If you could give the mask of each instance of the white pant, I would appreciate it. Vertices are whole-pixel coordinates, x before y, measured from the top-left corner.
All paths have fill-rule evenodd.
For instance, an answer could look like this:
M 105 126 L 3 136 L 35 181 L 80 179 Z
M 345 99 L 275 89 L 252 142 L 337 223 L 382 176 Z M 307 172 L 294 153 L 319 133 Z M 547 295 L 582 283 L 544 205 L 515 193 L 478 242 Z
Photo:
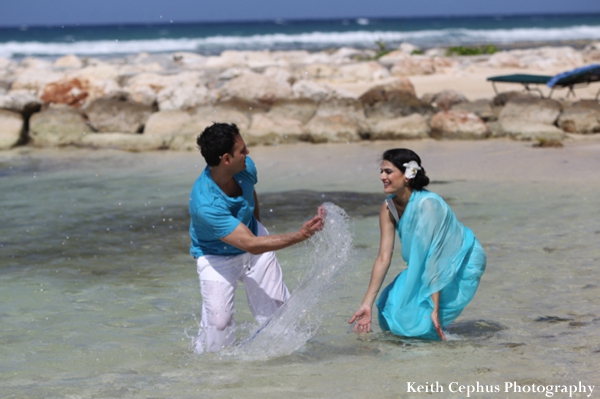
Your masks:
M 238 281 L 244 282 L 250 309 L 257 322 L 261 323 L 269 317 L 288 299 L 290 294 L 283 280 L 282 271 L 274 252 L 267 252 L 259 255 L 253 255 L 249 253 L 232 256 L 206 255 L 197 259 L 197 270 L 199 275 L 202 300 L 202 319 L 195 347 L 197 353 L 215 352 L 235 342 L 234 296 Z M 259 222 L 258 229 L 258 236 L 268 235 L 267 230 Z

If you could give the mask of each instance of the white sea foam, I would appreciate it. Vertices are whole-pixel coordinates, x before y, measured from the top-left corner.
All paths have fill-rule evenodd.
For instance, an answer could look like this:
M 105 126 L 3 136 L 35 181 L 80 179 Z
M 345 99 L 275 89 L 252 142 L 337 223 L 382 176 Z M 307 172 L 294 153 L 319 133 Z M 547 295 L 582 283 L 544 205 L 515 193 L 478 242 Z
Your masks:
M 259 358 L 271 358 L 290 354 L 304 345 L 316 332 L 321 322 L 322 313 L 319 309 L 319 303 L 325 300 L 332 287 L 341 282 L 340 271 L 345 270 L 351 265 L 350 258 L 353 251 L 352 236 L 349 226 L 348 216 L 343 209 L 331 203 L 324 203 L 324 207 L 327 213 L 326 223 L 324 229 L 313 237 L 309 243 L 304 262 L 306 270 L 304 279 L 288 300 L 271 318 L 261 325 L 246 339 L 233 349 L 231 353 L 242 358 L 254 359 Z
M 369 31 L 363 30 L 344 32 L 311 32 L 296 34 L 269 34 L 245 36 L 219 35 L 201 38 L 157 39 L 117 41 L 106 40 L 66 42 L 19 42 L 13 41 L 0 43 L 0 56 L 9 57 L 29 55 L 46 56 L 59 56 L 68 54 L 89 55 L 108 55 L 131 54 L 142 52 L 156 53 L 161 52 L 188 51 L 210 52 L 215 50 L 234 49 L 266 49 L 270 48 L 287 49 L 303 48 L 316 49 L 337 46 L 373 47 L 374 42 L 380 40 L 391 43 L 410 42 L 424 47 L 481 43 L 514 43 L 526 41 L 581 40 L 600 40 L 600 26 L 581 25 L 561 28 L 548 28 L 482 29 L 451 29 L 408 31 Z

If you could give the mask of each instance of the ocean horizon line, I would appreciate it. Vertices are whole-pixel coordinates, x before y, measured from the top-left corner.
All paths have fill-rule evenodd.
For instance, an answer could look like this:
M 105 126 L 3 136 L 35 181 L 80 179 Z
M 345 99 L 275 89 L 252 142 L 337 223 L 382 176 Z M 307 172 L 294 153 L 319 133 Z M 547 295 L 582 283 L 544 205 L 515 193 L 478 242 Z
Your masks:
M 575 17 L 600 17 L 600 10 L 596 13 L 582 12 L 565 13 L 561 12 L 554 13 L 550 12 L 542 13 L 504 13 L 482 14 L 423 15 L 383 16 L 364 16 L 309 18 L 279 18 L 216 20 L 201 20 L 177 21 L 173 20 L 163 21 L 131 22 L 68 24 L 30 24 L 0 25 L 0 30 L 27 29 L 42 29 L 83 28 L 87 27 L 94 28 L 145 27 L 166 27 L 176 25 L 180 26 L 209 25 L 263 24 L 270 23 L 277 25 L 288 23 L 295 23 L 300 24 L 313 22 L 318 23 L 353 21 L 362 26 L 361 21 L 375 22 L 380 21 L 411 20 L 457 20 L 464 19 L 473 20 L 483 18 L 491 19 L 506 18 L 531 18 L 558 17 L 562 18 Z

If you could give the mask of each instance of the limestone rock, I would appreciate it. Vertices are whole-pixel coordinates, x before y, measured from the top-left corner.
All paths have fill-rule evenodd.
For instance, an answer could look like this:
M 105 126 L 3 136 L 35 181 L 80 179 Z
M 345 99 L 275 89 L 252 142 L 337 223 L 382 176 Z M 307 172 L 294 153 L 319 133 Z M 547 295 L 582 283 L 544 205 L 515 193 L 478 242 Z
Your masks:
M 361 134 L 364 134 L 368 129 L 361 103 L 359 101 L 348 99 L 343 100 L 339 99 L 331 99 L 320 103 L 314 116 L 304 127 L 307 133 L 307 140 L 315 143 L 326 142 L 343 142 L 356 141 L 360 140 Z
M 339 74 L 338 67 L 334 65 L 323 63 L 312 63 L 302 67 L 303 74 L 301 74 L 304 79 L 315 80 L 322 80 L 320 79 L 332 80 L 336 78 Z
M 436 72 L 435 62 L 432 58 L 425 56 L 412 56 L 397 61 L 392 67 L 390 71 L 393 76 L 427 75 L 432 74 Z
M 347 82 L 363 82 L 374 81 L 384 79 L 389 77 L 390 73 L 386 67 L 375 61 L 371 61 L 367 62 L 362 62 L 344 65 L 339 67 L 337 76 L 332 77 L 336 80 L 339 80 Z
M 0 108 L 15 111 L 25 115 L 29 115 L 39 110 L 42 104 L 39 98 L 30 91 L 28 90 L 13 90 L 0 95 Z
M 244 135 L 245 140 L 247 145 L 263 144 L 270 145 L 293 142 L 299 141 L 301 137 L 306 135 L 301 122 L 295 119 L 288 119 L 281 117 L 273 117 L 270 113 L 264 114 L 257 113 L 252 116 L 252 122 L 249 128 Z
M 151 114 L 146 123 L 144 131 L 144 135 L 155 136 L 171 137 L 181 132 L 184 126 L 188 125 L 192 119 L 190 113 L 182 111 L 160 111 Z
M 205 81 L 204 74 L 199 72 L 190 72 L 186 71 L 175 75 L 162 75 L 154 73 L 142 73 L 128 79 L 125 88 L 128 97 L 135 102 L 146 105 L 152 105 L 156 102 L 160 110 L 187 110 L 209 103 L 209 92 L 205 85 Z
M 218 56 L 211 56 L 207 58 L 204 64 L 206 68 L 224 69 L 238 67 L 247 67 L 255 69 L 265 68 L 269 66 L 277 65 L 277 62 L 272 58 L 271 54 L 268 50 L 264 51 L 242 51 L 228 50 L 223 52 Z
M 493 110 L 491 100 L 481 99 L 471 102 L 462 102 L 452 105 L 450 109 L 457 111 L 464 111 L 476 114 L 479 117 L 485 122 L 497 120 L 497 116 Z
M 493 67 L 528 68 L 534 70 L 547 69 L 554 69 L 558 71 L 578 67 L 585 63 L 582 54 L 573 48 L 568 46 L 563 47 L 542 47 L 533 49 L 519 50 L 513 50 L 505 52 L 500 52 L 491 56 L 488 61 L 488 66 Z
M 52 64 L 48 60 L 34 57 L 26 57 L 20 62 L 20 67 L 24 69 L 31 69 L 48 70 L 52 69 Z
M 331 91 L 331 88 L 323 84 L 321 84 L 311 80 L 299 80 L 293 84 L 292 88 L 293 96 L 300 99 L 307 99 L 317 103 L 321 101 L 327 97 Z
M 394 50 L 384 55 L 377 60 L 377 61 L 388 68 L 392 68 L 394 64 L 407 59 L 410 58 L 410 55 L 400 50 Z
M 561 111 L 561 106 L 558 101 L 546 98 L 541 98 L 530 96 L 515 96 L 508 101 L 502 110 L 499 117 L 500 122 L 503 123 L 508 120 L 519 120 L 550 125 L 554 125 Z
M 75 55 L 70 54 L 72 55 L 67 55 L 59 58 L 55 61 L 53 65 L 58 68 L 73 69 L 78 69 L 83 67 L 83 63 L 80 58 Z
M 183 68 L 188 69 L 193 69 L 204 68 L 206 64 L 207 57 L 195 53 L 185 52 L 177 52 L 173 54 L 173 59 L 176 64 Z
M 189 110 L 201 105 L 206 105 L 209 101 L 209 92 L 205 85 L 200 81 L 191 81 L 177 80 L 159 92 L 157 99 L 159 110 Z
M 20 140 L 23 129 L 24 123 L 22 115 L 18 113 L 6 110 L 0 109 L 0 150 L 6 150 L 16 145 Z
M 120 76 L 129 76 L 141 73 L 154 72 L 162 72 L 164 69 L 161 64 L 155 62 L 153 63 L 131 64 L 127 64 L 123 65 L 118 68 L 118 72 Z
M 171 81 L 170 77 L 165 76 L 155 73 L 140 73 L 128 79 L 125 88 L 128 97 L 134 102 L 145 105 L 153 105 L 157 100 L 158 93 L 166 87 Z
M 492 68 L 520 68 L 521 66 L 519 59 L 510 53 L 505 51 L 501 51 L 491 55 L 487 62 L 487 65 Z
M 67 73 L 64 79 L 66 81 L 78 79 L 82 86 L 82 90 L 86 92 L 87 96 L 81 108 L 84 108 L 101 98 L 114 98 L 126 95 L 126 93 L 120 86 L 118 81 L 120 76 L 117 68 L 111 65 L 101 64 L 97 65 L 91 65 L 84 68 Z
M 565 137 L 563 132 L 554 125 L 561 111 L 561 106 L 559 102 L 551 99 L 542 98 L 538 98 L 531 96 L 515 96 L 509 100 L 501 111 L 498 119 L 504 132 L 513 138 L 521 140 L 543 139 L 560 140 Z
M 335 51 L 331 56 L 331 62 L 339 65 L 353 63 L 358 62 L 364 60 L 370 60 L 375 58 L 376 54 L 375 50 L 367 49 L 358 49 L 346 47 L 342 47 Z
M 41 147 L 48 147 L 72 145 L 80 142 L 85 135 L 92 133 L 92 130 L 80 112 L 74 108 L 63 105 L 49 108 L 38 113 L 33 114 L 30 119 L 29 130 L 29 136 L 34 146 Z
M 302 125 L 306 123 L 314 116 L 317 109 L 317 103 L 309 100 L 301 100 L 297 100 L 276 102 L 270 109 L 268 113 L 268 117 L 275 119 L 291 119 L 299 121 Z
M 7 58 L 1 57 L 0 58 L 0 70 L 5 71 L 11 71 L 15 69 L 16 69 L 17 65 L 15 62 Z
M 64 104 L 78 108 L 82 106 L 89 94 L 80 80 L 76 78 L 65 80 L 65 79 L 47 84 L 42 90 L 42 92 L 40 96 L 41 100 L 48 104 Z
M 468 102 L 468 100 L 465 96 L 458 92 L 453 90 L 444 90 L 435 94 L 431 100 L 431 105 L 439 108 L 443 110 L 450 110 L 454 105 L 466 102 Z
M 31 68 L 16 73 L 16 77 L 11 87 L 12 90 L 29 90 L 36 93 L 42 90 L 43 87 L 48 84 L 60 80 L 64 75 L 61 73 L 40 69 Z
M 450 72 L 456 69 L 460 66 L 458 62 L 452 58 L 446 57 L 438 56 L 433 58 L 433 62 L 437 73 L 443 73 Z
M 401 45 L 397 48 L 401 51 L 407 54 L 412 54 L 420 50 L 421 49 L 417 46 L 407 42 L 404 42 L 400 44 Z
M 145 124 L 151 113 L 155 111 L 152 107 L 119 99 L 99 99 L 93 103 L 86 109 L 86 113 L 89 119 L 90 124 L 96 131 L 101 132 L 138 133 L 142 132 Z
M 506 92 L 502 92 L 498 94 L 493 98 L 492 102 L 493 106 L 495 106 L 504 107 L 512 98 L 526 96 L 531 97 L 533 97 L 528 94 L 525 94 L 521 92 L 517 91 L 510 91 Z
M 183 133 L 189 133 L 197 135 L 201 133 L 207 127 L 215 123 L 235 123 L 241 133 L 242 132 L 246 131 L 250 124 L 250 118 L 245 114 L 235 109 L 228 106 L 221 105 L 212 107 L 206 106 L 198 107 L 194 112 L 190 114 L 190 120 L 182 126 L 181 131 Z
M 584 134 L 600 132 L 600 103 L 594 100 L 582 100 L 568 105 L 561 114 L 558 119 L 558 126 L 564 131 L 568 133 L 580 133 Z
M 487 125 L 475 114 L 462 111 L 454 111 L 452 110 L 439 112 L 432 116 L 430 122 L 430 126 L 432 130 L 432 136 L 436 138 L 465 139 L 482 139 L 489 136 L 489 131 Z
M 370 130 L 369 138 L 375 140 L 386 139 L 417 139 L 429 137 L 431 129 L 422 115 L 416 113 L 408 116 L 390 119 L 382 119 L 371 121 L 369 122 L 371 127 Z
M 292 90 L 289 84 L 270 79 L 264 75 L 251 72 L 247 72 L 225 83 L 218 91 L 219 101 L 228 101 L 230 100 L 239 101 L 251 104 L 257 104 L 268 107 L 278 100 L 289 99 L 292 97 Z
M 276 66 L 270 66 L 272 67 L 267 67 L 263 73 L 264 76 L 268 78 L 276 81 L 280 83 L 290 85 L 294 83 L 295 79 L 289 69 Z
M 84 136 L 79 144 L 80 146 L 98 149 L 115 149 L 133 152 L 138 152 L 164 149 L 168 148 L 169 143 L 164 137 L 156 136 L 149 136 L 142 134 L 116 133 L 91 133 Z
M 197 136 L 203 132 L 205 128 L 215 123 L 235 123 L 243 136 L 248 129 L 250 122 L 249 116 L 227 105 L 220 104 L 215 106 L 203 106 L 199 107 L 193 112 L 188 114 L 189 118 L 184 113 L 173 111 L 166 113 L 160 112 L 163 119 L 172 116 L 174 120 L 173 122 L 173 138 L 169 145 L 170 149 L 181 151 L 186 150 L 188 151 L 197 149 L 196 140 Z M 153 129 L 159 130 L 155 126 Z
M 501 123 L 501 128 L 504 135 L 507 135 L 515 139 L 527 141 L 540 139 L 559 141 L 565 139 L 565 134 L 558 128 L 552 125 L 545 124 L 520 120 L 506 120 Z
M 583 51 L 583 55 L 586 61 L 586 63 L 597 63 L 600 59 L 600 42 L 594 42 L 587 45 L 586 46 Z
M 369 90 L 359 97 L 363 105 L 366 117 L 370 118 L 373 117 L 383 118 L 381 117 L 393 118 L 410 115 L 414 113 L 428 114 L 433 112 L 433 108 L 430 106 L 421 102 L 414 94 L 414 89 L 408 80 L 404 78 L 393 83 L 374 87 Z

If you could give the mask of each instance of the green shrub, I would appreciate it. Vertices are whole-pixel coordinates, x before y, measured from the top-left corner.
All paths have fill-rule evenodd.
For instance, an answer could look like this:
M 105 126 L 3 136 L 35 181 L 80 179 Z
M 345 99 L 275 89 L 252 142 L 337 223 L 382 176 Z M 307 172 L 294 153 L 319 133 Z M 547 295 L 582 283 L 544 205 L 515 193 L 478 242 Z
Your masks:
M 386 44 L 381 40 L 376 41 L 376 43 L 378 47 L 378 49 L 376 53 L 374 58 L 377 59 L 381 58 L 382 57 L 387 54 L 388 54 L 393 50 L 388 50 Z
M 497 53 L 498 49 L 495 45 L 489 44 L 487 45 L 477 46 L 473 47 L 461 46 L 457 46 L 449 47 L 446 52 L 447 55 L 450 56 L 456 55 L 461 56 L 480 55 L 485 54 L 492 54 Z

